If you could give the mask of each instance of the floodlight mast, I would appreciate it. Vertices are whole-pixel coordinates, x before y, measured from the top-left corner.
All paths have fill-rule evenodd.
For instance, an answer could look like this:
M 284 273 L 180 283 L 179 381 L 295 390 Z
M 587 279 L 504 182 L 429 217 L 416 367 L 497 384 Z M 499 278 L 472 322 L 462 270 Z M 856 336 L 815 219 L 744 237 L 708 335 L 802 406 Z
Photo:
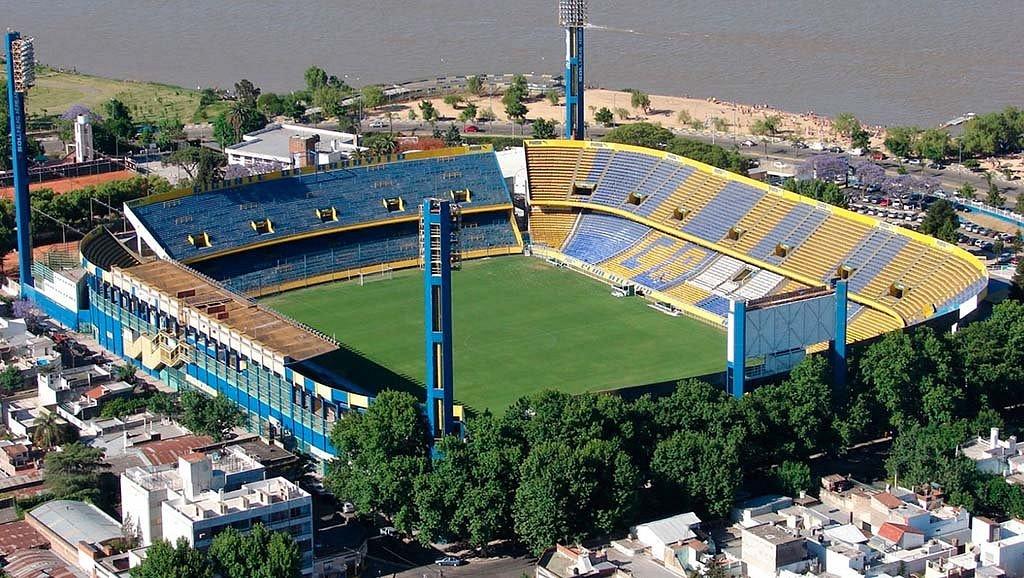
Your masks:
M 588 0 L 559 0 L 558 9 L 560 25 L 565 29 L 565 40 L 566 44 L 564 80 L 565 86 L 565 139 L 583 140 L 585 126 L 584 109 L 584 29 L 588 23 Z
M 5 35 L 8 108 L 9 114 L 12 151 L 11 152 L 15 207 L 16 231 L 19 265 L 19 279 L 22 294 L 26 293 L 25 288 L 33 285 L 32 274 L 32 251 L 30 235 L 30 222 L 29 185 L 27 171 L 27 141 L 24 96 L 35 83 L 35 64 L 33 38 L 22 38 L 18 32 L 8 30 Z

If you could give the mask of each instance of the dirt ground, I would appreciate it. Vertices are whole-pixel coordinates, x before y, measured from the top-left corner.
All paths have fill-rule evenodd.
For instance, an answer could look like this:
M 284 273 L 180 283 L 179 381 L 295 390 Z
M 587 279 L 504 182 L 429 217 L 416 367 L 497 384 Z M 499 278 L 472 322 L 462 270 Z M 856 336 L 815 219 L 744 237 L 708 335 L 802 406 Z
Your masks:
M 36 183 L 30 183 L 30 191 L 48 188 L 59 194 L 106 182 L 129 179 L 139 175 L 130 171 L 116 171 L 94 175 L 86 175 L 64 179 L 55 180 Z M 0 188 L 0 198 L 11 199 L 13 194 L 13 188 L 9 187 L 5 188 Z

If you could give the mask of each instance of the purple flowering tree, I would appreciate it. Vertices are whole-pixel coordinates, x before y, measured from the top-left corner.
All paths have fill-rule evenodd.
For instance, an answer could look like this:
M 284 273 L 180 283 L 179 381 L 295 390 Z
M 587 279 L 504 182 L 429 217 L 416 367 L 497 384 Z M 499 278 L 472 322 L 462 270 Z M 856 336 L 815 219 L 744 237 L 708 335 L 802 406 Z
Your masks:
M 848 173 L 849 164 L 847 157 L 841 155 L 829 154 L 819 154 L 812 156 L 799 166 L 797 172 L 797 177 L 802 180 L 813 179 L 817 179 L 830 182 L 840 178 L 845 178 Z
M 74 104 L 65 112 L 59 117 L 63 120 L 68 120 L 72 121 L 76 120 L 77 116 L 84 114 L 88 116 L 95 121 L 99 118 L 87 107 L 81 104 Z
M 854 170 L 857 177 L 861 184 L 867 187 L 876 186 L 880 188 L 887 178 L 884 168 L 875 163 L 865 161 L 854 166 Z

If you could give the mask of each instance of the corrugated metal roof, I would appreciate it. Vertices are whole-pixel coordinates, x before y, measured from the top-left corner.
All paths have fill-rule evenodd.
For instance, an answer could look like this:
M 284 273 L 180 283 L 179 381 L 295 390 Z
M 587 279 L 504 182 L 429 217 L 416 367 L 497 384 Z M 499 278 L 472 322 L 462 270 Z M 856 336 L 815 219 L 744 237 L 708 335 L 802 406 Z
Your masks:
M 645 528 L 651 532 L 664 544 L 669 544 L 693 538 L 695 535 L 691 528 L 702 523 L 699 518 L 694 512 L 688 512 L 664 519 L 650 522 L 638 525 L 636 529 Z
M 81 542 L 97 544 L 113 539 L 122 537 L 122 529 L 120 524 L 95 506 L 83 502 L 64 500 L 55 500 L 38 506 L 29 512 L 30 516 L 52 531 L 68 544 L 74 546 Z

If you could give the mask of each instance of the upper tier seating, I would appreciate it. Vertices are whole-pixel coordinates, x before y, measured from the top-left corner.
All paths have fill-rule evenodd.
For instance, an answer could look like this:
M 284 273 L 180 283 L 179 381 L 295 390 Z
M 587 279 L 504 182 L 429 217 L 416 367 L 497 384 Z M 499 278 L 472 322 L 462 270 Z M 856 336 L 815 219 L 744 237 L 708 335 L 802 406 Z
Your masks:
M 459 203 L 467 208 L 511 203 L 495 154 L 487 152 L 342 168 L 236 186 L 169 199 L 138 203 L 130 209 L 174 259 L 187 260 L 256 243 L 322 230 L 418 215 L 422 200 L 429 197 L 452 198 L 454 191 L 469 190 L 470 200 Z M 189 242 L 189 235 L 201 236 L 204 232 L 210 245 Z
M 846 275 L 854 298 L 873 302 L 852 317 L 851 333 L 863 338 L 875 331 L 894 329 L 901 324 L 886 311 L 885 305 L 911 325 L 952 309 L 984 290 L 988 276 L 969 254 L 950 251 L 911 234 L 847 212 L 760 186 L 731 174 L 686 162 L 659 152 L 606 143 L 592 145 L 551 141 L 526 144 L 534 222 L 531 226 L 565 227 L 544 216 L 549 201 L 593 204 L 628 213 L 601 221 L 602 249 L 584 249 L 584 239 L 570 236 L 563 251 L 653 287 L 657 286 L 669 294 L 707 301 L 709 309 L 721 309 L 713 297 L 726 295 L 746 299 L 803 288 L 812 280 L 823 285 Z M 686 276 L 664 275 L 676 282 L 661 286 L 662 274 L 679 261 L 677 252 L 687 241 L 709 251 L 732 249 L 740 258 L 718 259 L 690 271 Z M 777 267 L 778 271 L 763 271 L 764 263 Z M 677 234 L 654 229 L 655 225 L 675 230 Z M 639 229 L 634 225 L 643 220 L 649 226 Z M 654 261 L 663 258 L 667 261 L 659 267 Z M 557 232 L 545 234 L 557 239 Z
M 650 229 L 643 224 L 623 220 L 614 216 L 601 213 L 584 212 L 577 223 L 576 228 L 562 250 L 564 253 L 590 263 L 597 263 L 618 254 L 643 237 Z

